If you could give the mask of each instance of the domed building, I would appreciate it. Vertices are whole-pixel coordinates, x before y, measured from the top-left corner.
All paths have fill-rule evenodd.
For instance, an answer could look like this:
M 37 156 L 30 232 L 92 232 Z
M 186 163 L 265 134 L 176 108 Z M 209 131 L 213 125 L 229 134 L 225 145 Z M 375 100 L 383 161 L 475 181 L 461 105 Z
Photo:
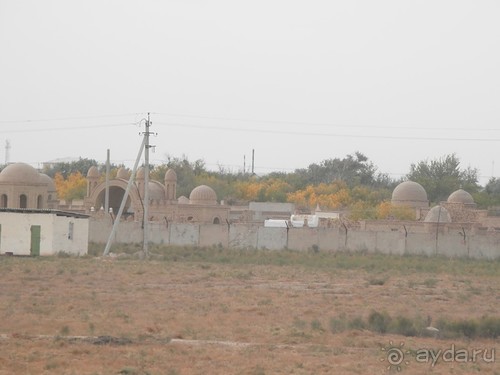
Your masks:
M 419 220 L 424 217 L 425 213 L 429 206 L 429 203 L 426 191 L 419 183 L 412 181 L 406 181 L 401 183 L 393 190 L 391 202 L 395 206 L 400 206 L 409 207 L 415 209 L 415 216 L 417 220 Z
M 214 190 L 208 186 L 204 185 L 201 185 L 192 190 L 189 199 L 189 204 L 209 205 L 213 205 L 217 204 L 217 198 L 216 194 Z
M 443 207 L 438 205 L 439 206 L 435 206 L 431 209 L 430 209 L 425 218 L 424 221 L 428 223 L 451 223 L 452 221 L 451 217 L 447 209 Z
M 406 181 L 399 184 L 393 191 L 392 195 L 391 204 L 398 206 L 407 206 L 415 208 L 427 208 L 429 204 L 426 191 L 419 183 L 411 181 Z
M 149 204 L 149 221 L 172 222 L 209 223 L 216 224 L 225 223 L 229 216 L 230 207 L 218 204 L 216 192 L 210 186 L 200 185 L 192 190 L 189 199 L 183 196 L 177 199 L 177 175 L 174 170 L 170 169 L 165 172 L 164 183 L 150 179 L 148 184 Z M 128 220 L 139 221 L 143 220 L 145 188 L 145 171 L 142 167 L 137 170 L 136 177 L 125 204 L 123 215 Z M 90 168 L 87 177 L 88 185 L 85 206 L 87 212 L 97 214 L 102 213 L 105 203 L 106 183 L 96 169 Z M 120 168 L 115 178 L 109 181 L 109 208 L 111 213 L 117 214 L 125 193 L 130 175 L 128 171 Z
M 56 188 L 53 181 L 49 176 L 40 173 L 33 167 L 25 163 L 14 163 L 6 166 L 0 173 L 0 208 L 42 209 L 48 209 L 57 208 L 59 202 L 57 198 Z
M 471 194 L 462 189 L 459 189 L 454 192 L 448 197 L 447 202 L 449 204 L 460 204 L 471 208 L 475 208 L 476 204 Z
M 479 213 L 476 209 L 476 204 L 471 194 L 461 188 L 451 193 L 446 202 L 442 202 L 441 205 L 446 208 L 449 212 L 451 216 L 453 222 L 473 222 L 477 221 L 478 215 Z

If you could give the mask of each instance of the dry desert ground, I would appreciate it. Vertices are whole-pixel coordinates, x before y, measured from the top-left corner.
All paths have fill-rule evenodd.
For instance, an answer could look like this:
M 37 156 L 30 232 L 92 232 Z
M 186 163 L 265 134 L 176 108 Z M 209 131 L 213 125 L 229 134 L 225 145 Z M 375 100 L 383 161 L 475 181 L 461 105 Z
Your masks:
M 59 256 L 44 258 L 0 257 L 1 286 L 0 294 L 0 374 L 383 374 L 392 373 L 415 374 L 500 374 L 499 316 L 500 304 L 500 262 L 442 258 L 385 256 L 377 254 L 356 254 L 309 252 L 173 248 L 154 248 L 148 261 L 131 254 L 136 250 L 125 249 L 123 254 L 109 257 L 93 256 L 78 258 Z M 442 328 L 438 333 L 424 329 L 430 325 Z

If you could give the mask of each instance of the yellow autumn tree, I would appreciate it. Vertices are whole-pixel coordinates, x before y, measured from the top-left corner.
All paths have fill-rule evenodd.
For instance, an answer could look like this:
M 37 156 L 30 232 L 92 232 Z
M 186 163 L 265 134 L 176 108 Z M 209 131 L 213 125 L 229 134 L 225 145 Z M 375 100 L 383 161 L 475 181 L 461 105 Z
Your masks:
M 335 181 L 329 184 L 321 183 L 317 185 L 309 185 L 304 189 L 293 192 L 287 194 L 287 201 L 295 204 L 300 207 L 314 208 L 317 204 L 324 208 L 331 209 L 342 209 L 348 207 L 352 202 L 352 198 L 349 189 L 345 183 L 341 181 Z
M 54 180 L 58 196 L 61 199 L 68 201 L 85 198 L 87 185 L 87 181 L 85 177 L 79 172 L 73 172 L 65 180 L 61 173 L 56 173 Z
M 235 186 L 235 193 L 238 198 L 249 201 L 260 201 L 281 202 L 285 202 L 287 198 L 287 194 L 292 190 L 291 184 L 279 179 L 269 179 L 267 180 L 258 180 L 237 182 Z
M 249 201 L 253 201 L 257 200 L 258 195 L 263 186 L 261 182 L 257 181 L 242 181 L 240 182 L 236 182 L 235 187 L 235 192 L 236 196 L 240 199 Z
M 415 220 L 416 216 L 415 214 L 415 210 L 408 206 L 398 206 L 392 205 L 391 201 L 384 201 L 379 204 L 376 209 L 376 218 L 385 220 L 389 219 L 402 220 Z

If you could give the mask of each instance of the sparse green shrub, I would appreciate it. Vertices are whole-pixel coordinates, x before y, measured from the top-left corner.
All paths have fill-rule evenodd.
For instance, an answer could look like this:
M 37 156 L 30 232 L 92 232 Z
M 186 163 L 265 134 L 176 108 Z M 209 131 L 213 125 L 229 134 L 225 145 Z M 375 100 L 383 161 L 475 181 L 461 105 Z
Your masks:
M 496 339 L 500 337 L 500 317 L 493 317 L 485 316 L 480 319 L 478 329 L 478 336 L 486 338 Z
M 305 328 L 307 324 L 306 321 L 303 320 L 298 318 L 299 317 L 295 317 L 293 322 L 292 324 L 294 328 L 299 329 L 303 329 Z
M 68 326 L 66 325 L 61 328 L 60 333 L 61 335 L 66 336 L 69 334 L 70 330 Z
M 387 312 L 383 312 L 381 313 L 376 311 L 372 311 L 374 312 L 371 312 L 368 318 L 368 326 L 370 330 L 380 333 L 385 333 L 388 331 L 389 325 L 391 321 L 391 318 Z
M 463 337 L 471 339 L 478 338 L 478 337 L 483 338 L 497 339 L 500 335 L 500 317 L 494 317 L 484 316 L 479 319 L 465 319 L 454 321 L 452 321 L 441 319 L 437 322 L 437 328 L 440 329 L 445 337 Z
M 390 332 L 406 336 L 416 336 L 418 332 L 417 328 L 414 321 L 410 319 L 403 316 L 398 316 L 394 319 L 392 319 L 389 328 Z
M 358 330 L 362 330 L 366 328 L 366 325 L 362 318 L 363 317 L 357 316 L 350 320 L 348 324 L 348 328 L 351 329 Z
M 423 285 L 424 285 L 429 288 L 433 288 L 437 285 L 438 281 L 436 278 L 429 278 L 425 280 L 424 279 Z
M 334 317 L 330 318 L 329 325 L 330 331 L 335 334 L 336 333 L 340 333 L 344 331 L 349 328 L 348 327 L 347 320 L 345 314 L 342 314 L 338 317 Z
M 311 322 L 311 329 L 313 330 L 320 331 L 324 331 L 324 330 L 321 323 L 318 319 L 313 319 Z
M 474 338 L 476 335 L 478 326 L 476 321 L 472 320 L 447 321 L 443 319 L 440 319 L 437 324 L 437 328 L 441 330 L 445 337 L 459 337 Z
M 140 374 L 139 370 L 130 367 L 126 367 L 119 371 L 119 374 L 126 375 L 136 375 Z
M 387 278 L 385 277 L 373 277 L 368 280 L 369 285 L 373 285 L 380 286 L 385 284 L 387 280 Z

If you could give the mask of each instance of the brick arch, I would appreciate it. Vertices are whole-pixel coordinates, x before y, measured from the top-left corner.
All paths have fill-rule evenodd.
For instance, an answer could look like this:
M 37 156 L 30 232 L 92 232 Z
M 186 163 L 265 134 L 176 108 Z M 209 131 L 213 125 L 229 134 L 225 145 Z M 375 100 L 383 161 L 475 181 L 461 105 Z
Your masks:
M 117 179 L 109 182 L 109 206 L 113 209 L 113 213 L 117 214 L 127 187 L 127 181 Z M 88 200 L 88 205 L 95 208 L 97 212 L 100 208 L 104 206 L 105 200 L 105 195 L 106 185 L 104 181 L 94 188 Z M 136 187 L 132 186 L 130 190 L 124 210 L 124 214 L 131 212 L 137 213 L 138 211 L 142 211 L 142 202 Z

